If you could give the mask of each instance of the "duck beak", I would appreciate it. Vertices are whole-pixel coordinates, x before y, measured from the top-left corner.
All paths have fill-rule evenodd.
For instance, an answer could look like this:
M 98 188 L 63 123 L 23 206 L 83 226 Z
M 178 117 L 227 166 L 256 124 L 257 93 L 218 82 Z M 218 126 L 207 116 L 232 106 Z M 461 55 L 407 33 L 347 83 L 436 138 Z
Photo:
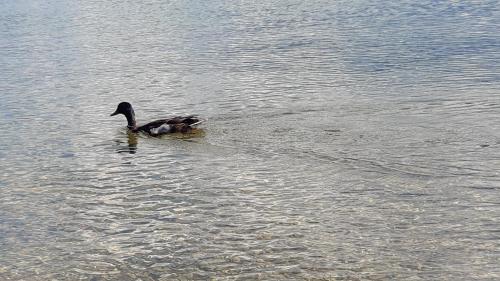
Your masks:
M 114 116 L 120 113 L 117 112 L 119 111 L 115 111 L 115 112 L 110 115 L 110 116 Z

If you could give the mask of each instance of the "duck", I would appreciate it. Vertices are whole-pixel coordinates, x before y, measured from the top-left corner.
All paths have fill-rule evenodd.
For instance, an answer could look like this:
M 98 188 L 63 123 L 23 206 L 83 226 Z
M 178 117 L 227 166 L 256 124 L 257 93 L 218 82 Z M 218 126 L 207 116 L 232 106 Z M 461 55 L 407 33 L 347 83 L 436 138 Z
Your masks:
M 116 111 L 109 116 L 114 116 L 119 114 L 123 114 L 127 120 L 127 127 L 130 131 L 134 133 L 138 133 L 142 132 L 155 137 L 160 136 L 165 134 L 178 133 L 189 133 L 195 128 L 193 127 L 197 125 L 204 121 L 200 119 L 195 115 L 181 116 L 172 117 L 172 118 L 156 120 L 140 126 L 137 125 L 133 108 L 131 104 L 127 102 L 122 102 L 118 104 Z

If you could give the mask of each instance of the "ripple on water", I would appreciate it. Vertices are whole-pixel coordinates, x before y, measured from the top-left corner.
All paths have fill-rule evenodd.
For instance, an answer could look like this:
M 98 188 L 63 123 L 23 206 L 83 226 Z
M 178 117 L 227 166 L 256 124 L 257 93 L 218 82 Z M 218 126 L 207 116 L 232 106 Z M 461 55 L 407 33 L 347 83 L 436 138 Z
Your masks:
M 174 1 L 79 3 L 72 5 L 3 1 L 0 32 L 1 82 L 0 133 L 0 279 L 13 280 L 248 280 L 414 280 L 493 280 L 499 278 L 498 261 L 498 110 L 499 14 L 494 2 L 427 1 L 415 3 L 305 1 L 286 3 L 194 2 Z M 108 117 L 119 101 L 133 102 L 139 122 L 180 114 L 199 114 L 208 120 L 196 135 L 155 138 L 127 133 L 124 119 Z

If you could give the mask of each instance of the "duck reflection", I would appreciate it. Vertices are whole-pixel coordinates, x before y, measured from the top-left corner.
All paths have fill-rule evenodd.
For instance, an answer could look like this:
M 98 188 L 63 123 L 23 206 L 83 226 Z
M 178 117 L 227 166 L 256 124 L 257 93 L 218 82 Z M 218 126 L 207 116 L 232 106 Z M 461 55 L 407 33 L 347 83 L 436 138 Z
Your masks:
M 137 150 L 138 138 L 137 134 L 130 131 L 127 131 L 128 141 L 128 150 L 130 154 L 135 154 Z
M 118 153 L 124 153 L 135 154 L 137 150 L 138 140 L 138 136 L 137 134 L 130 131 L 127 131 L 127 146 L 123 141 L 119 140 L 116 140 L 117 145 L 117 149 L 116 149 Z
M 129 130 L 128 129 L 126 133 L 127 137 L 127 145 L 125 145 L 125 142 L 120 139 L 116 140 L 117 145 L 117 149 L 116 149 L 118 153 L 124 153 L 135 154 L 137 151 L 139 139 L 142 135 L 142 138 L 147 139 L 152 137 L 146 136 L 139 133 L 135 133 Z M 205 130 L 198 128 L 193 128 L 190 132 L 186 133 L 174 133 L 162 136 L 163 137 L 153 137 L 156 139 L 160 138 L 161 139 L 173 139 L 192 140 L 197 138 L 201 138 L 205 136 Z

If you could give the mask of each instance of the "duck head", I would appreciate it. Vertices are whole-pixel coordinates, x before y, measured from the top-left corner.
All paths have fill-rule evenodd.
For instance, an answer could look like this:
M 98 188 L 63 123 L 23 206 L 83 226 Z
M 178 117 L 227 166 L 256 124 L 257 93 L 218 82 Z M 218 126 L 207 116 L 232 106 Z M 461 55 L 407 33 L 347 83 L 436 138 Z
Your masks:
M 117 108 L 114 113 L 113 113 L 109 116 L 114 116 L 119 114 L 123 114 L 127 118 L 128 124 L 129 129 L 134 129 L 136 125 L 135 116 L 135 114 L 133 109 L 130 103 L 126 102 L 121 102 L 117 107 Z
M 134 113 L 133 109 L 130 103 L 126 102 L 121 102 L 117 107 L 117 108 L 114 113 L 113 113 L 109 116 L 114 116 L 118 114 L 122 114 L 126 115 L 130 113 Z

